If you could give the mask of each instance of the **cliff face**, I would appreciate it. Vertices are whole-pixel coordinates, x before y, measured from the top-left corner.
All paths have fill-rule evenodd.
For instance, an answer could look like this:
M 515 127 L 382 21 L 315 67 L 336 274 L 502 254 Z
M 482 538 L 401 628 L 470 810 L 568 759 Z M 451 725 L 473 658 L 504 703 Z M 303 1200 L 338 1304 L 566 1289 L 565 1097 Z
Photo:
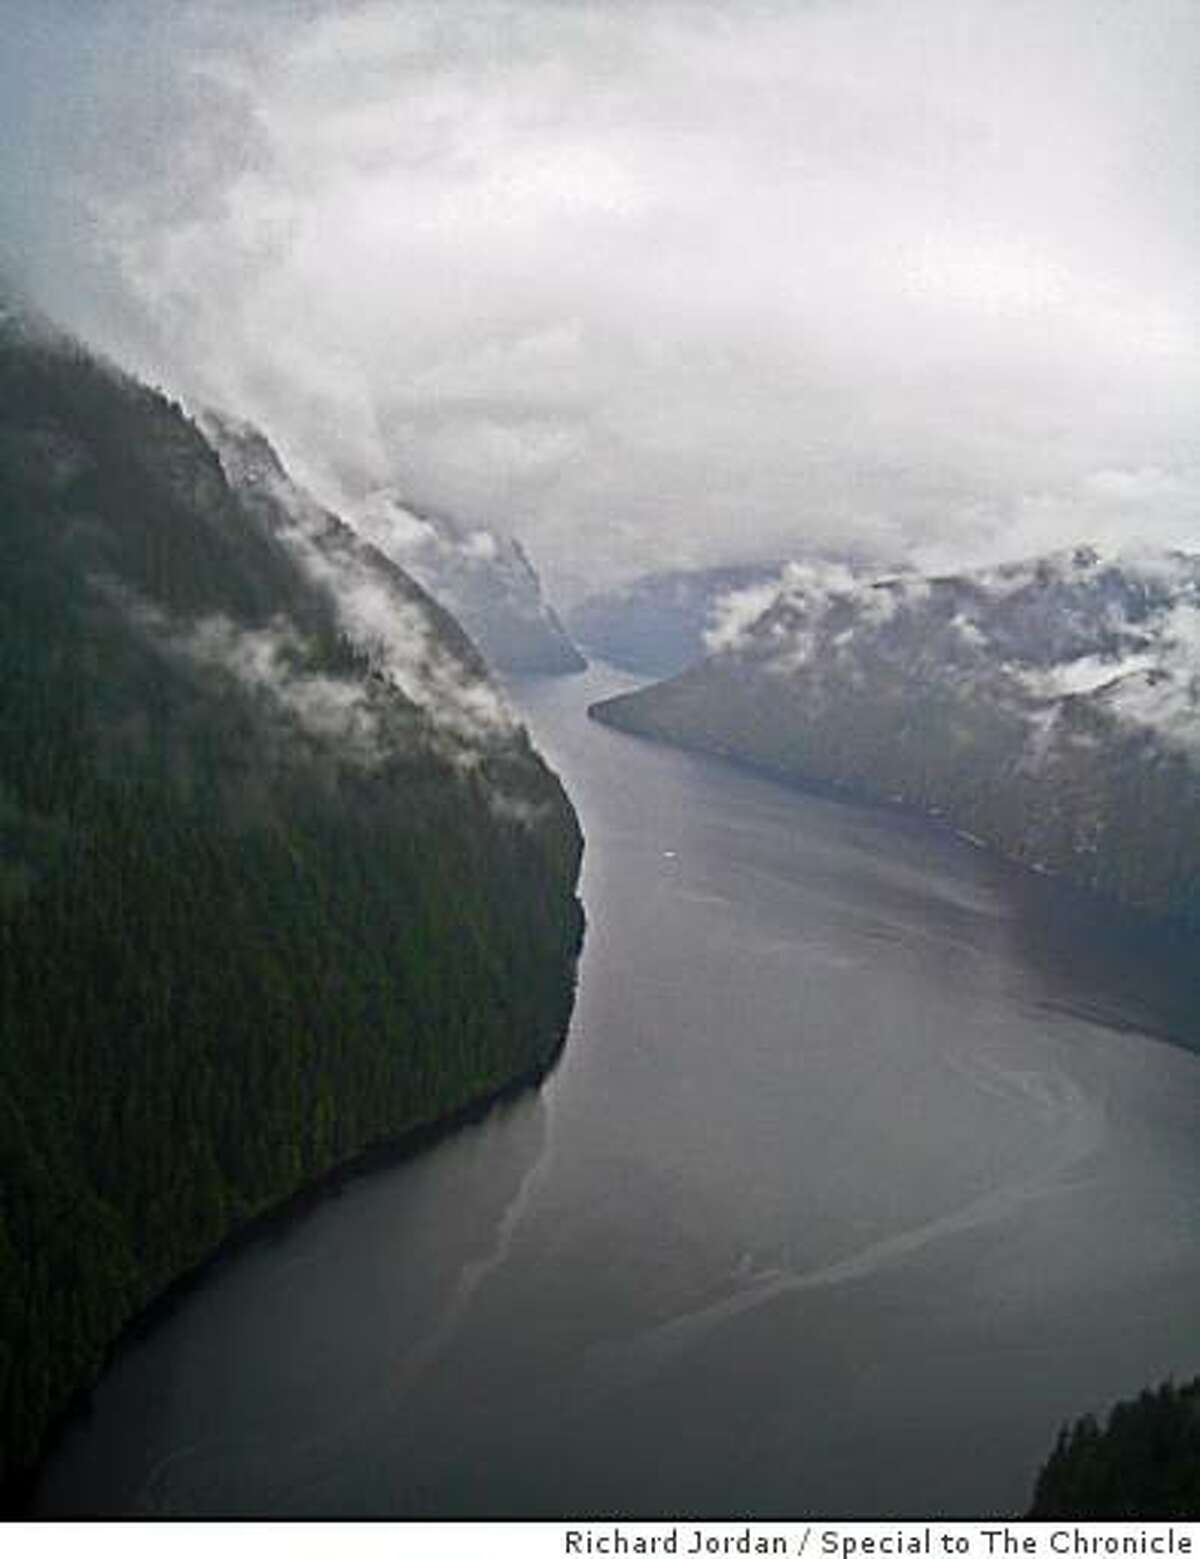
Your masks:
M 742 759 L 797 781 L 832 786 L 869 799 L 899 801 L 938 815 L 1005 853 L 1145 909 L 1200 922 L 1200 560 L 1179 554 L 1105 559 L 1088 548 L 1027 563 L 935 580 L 904 576 L 864 583 L 836 568 L 790 568 L 772 604 L 709 659 L 674 679 L 594 707 L 594 716 L 622 728 Z
M 353 516 L 357 527 L 382 553 L 402 567 L 459 620 L 491 666 L 506 673 L 559 675 L 583 671 L 587 665 L 543 594 L 541 582 L 520 542 L 483 526 L 469 526 L 449 516 L 411 509 L 396 494 L 385 491 L 374 494 Z
M 548 1065 L 566 1031 L 582 922 L 575 889 L 582 840 L 571 808 L 459 628 L 405 574 L 291 485 L 266 443 L 244 428 L 218 452 L 174 404 L 12 311 L 0 316 L 0 652 L 6 672 L 0 723 L 0 1467 L 11 1488 L 36 1455 L 50 1421 L 95 1374 L 121 1326 L 240 1224 L 371 1145 L 438 1118 Z

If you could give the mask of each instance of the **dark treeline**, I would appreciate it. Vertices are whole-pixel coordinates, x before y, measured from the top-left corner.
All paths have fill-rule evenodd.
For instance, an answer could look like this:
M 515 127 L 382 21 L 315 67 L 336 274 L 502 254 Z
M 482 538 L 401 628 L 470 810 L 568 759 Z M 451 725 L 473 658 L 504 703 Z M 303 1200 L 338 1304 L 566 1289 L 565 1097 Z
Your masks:
M 120 1328 L 240 1224 L 371 1145 L 446 1114 L 548 1064 L 565 1032 L 582 921 L 574 893 L 581 840 L 561 788 L 519 733 L 495 741 L 469 763 L 449 761 L 427 714 L 399 695 L 341 630 L 333 603 L 228 488 L 215 454 L 177 407 L 73 347 L 0 322 L 0 1198 L 0 1480 L 12 1494 L 34 1463 L 51 1422 L 95 1375 Z M 363 762 L 262 685 L 187 652 L 188 631 L 216 618 L 238 630 L 280 634 L 287 676 L 337 685 L 370 715 L 377 751 Z M 473 653 L 449 622 L 431 608 L 451 657 Z
M 1168 1383 L 1114 1406 L 1103 1428 L 1089 1415 L 1061 1431 L 1057 1445 L 1039 1475 L 1030 1516 L 1036 1520 L 1072 1518 L 1103 1520 L 1140 1519 L 1195 1519 L 1200 1517 L 1200 1379 L 1179 1385 Z

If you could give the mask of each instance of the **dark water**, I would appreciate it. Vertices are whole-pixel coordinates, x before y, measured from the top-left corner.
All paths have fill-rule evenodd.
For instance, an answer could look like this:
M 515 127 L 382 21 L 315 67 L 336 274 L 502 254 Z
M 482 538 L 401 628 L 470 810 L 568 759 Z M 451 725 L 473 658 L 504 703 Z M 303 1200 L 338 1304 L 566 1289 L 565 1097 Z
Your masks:
M 533 728 L 566 779 L 589 837 L 584 889 L 590 922 L 576 1018 L 564 1061 L 545 1086 L 419 1159 L 365 1180 L 224 1263 L 148 1338 L 126 1348 L 50 1467 L 41 1498 L 45 1512 L 444 1516 L 982 1516 L 1020 1511 L 1060 1421 L 1166 1375 L 1200 1372 L 1200 1059 L 1185 1047 L 1200 1033 L 1192 959 L 1046 881 L 1019 873 L 916 821 L 801 796 L 728 767 L 631 740 L 583 720 L 584 704 L 606 685 L 598 674 L 521 689 Z

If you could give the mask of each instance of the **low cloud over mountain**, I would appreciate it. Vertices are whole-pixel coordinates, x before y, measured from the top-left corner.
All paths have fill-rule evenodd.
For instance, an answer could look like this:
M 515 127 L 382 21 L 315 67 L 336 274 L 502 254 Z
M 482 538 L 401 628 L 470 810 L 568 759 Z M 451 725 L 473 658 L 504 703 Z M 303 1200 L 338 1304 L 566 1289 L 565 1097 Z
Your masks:
M 992 4 L 989 0 L 714 5 L 707 0 L 500 0 L 497 5 L 255 0 L 242 4 L 6 0 L 0 82 L 0 257 L 66 320 L 192 402 L 232 407 L 265 428 L 301 477 L 338 508 L 387 487 L 415 506 L 523 537 L 559 600 L 653 569 L 695 567 L 846 547 L 938 568 L 1026 555 L 1082 539 L 1188 545 L 1200 496 L 1200 228 L 1195 197 L 1200 21 L 1188 0 Z
M 1058 872 L 1147 909 L 1200 918 L 1200 557 L 1172 551 L 1105 555 L 1092 547 L 945 577 L 902 575 L 862 581 L 840 565 L 789 565 L 765 608 L 745 621 L 732 614 L 708 659 L 672 680 L 595 706 L 596 716 L 622 728 L 737 757 L 804 783 L 827 784 L 868 799 L 896 801 L 947 817 L 961 829 L 1032 865 Z

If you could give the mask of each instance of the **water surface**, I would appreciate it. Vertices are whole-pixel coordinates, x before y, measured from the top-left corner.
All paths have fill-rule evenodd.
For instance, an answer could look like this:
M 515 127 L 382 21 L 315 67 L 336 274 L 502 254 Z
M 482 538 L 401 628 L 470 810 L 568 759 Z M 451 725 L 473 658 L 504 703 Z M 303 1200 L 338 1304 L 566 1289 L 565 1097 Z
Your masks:
M 469 1516 L 987 1516 L 1020 1512 L 1060 1422 L 1165 1376 L 1200 1372 L 1200 1059 L 1200 1015 L 1191 949 L 906 816 L 808 797 L 729 766 L 638 741 L 585 721 L 585 703 L 624 683 L 596 672 L 518 689 L 535 734 L 564 777 L 588 836 L 583 888 L 589 922 L 576 1014 L 564 1059 L 545 1085 L 413 1161 L 364 1179 L 221 1264 L 151 1335 L 125 1348 L 49 1467 L 41 1498 L 45 1513 Z

